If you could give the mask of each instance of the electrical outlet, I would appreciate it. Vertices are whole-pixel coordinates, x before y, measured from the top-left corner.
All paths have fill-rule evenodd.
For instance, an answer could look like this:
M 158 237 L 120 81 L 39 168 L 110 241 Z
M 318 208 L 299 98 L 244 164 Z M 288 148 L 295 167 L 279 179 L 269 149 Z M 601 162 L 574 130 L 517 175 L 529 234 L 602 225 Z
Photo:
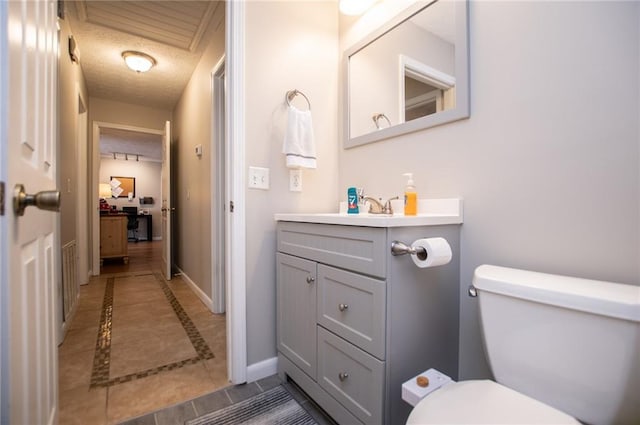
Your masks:
M 269 168 L 255 167 L 249 166 L 249 180 L 248 184 L 249 188 L 268 190 L 269 188 Z
M 297 192 L 301 192 L 302 190 L 302 173 L 300 169 L 292 169 L 294 170 L 290 170 L 290 188 L 289 186 L 290 191 Z

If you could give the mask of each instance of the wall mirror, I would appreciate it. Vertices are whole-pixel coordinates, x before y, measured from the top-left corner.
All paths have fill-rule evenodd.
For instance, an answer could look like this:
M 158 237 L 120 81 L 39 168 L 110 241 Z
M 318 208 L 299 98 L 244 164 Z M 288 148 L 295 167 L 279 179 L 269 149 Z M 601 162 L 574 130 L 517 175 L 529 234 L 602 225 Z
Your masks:
M 345 110 L 345 148 L 350 148 L 469 117 L 468 22 L 468 6 L 466 0 L 438 0 L 428 3 L 418 2 L 357 43 L 345 52 L 345 89 L 347 104 Z

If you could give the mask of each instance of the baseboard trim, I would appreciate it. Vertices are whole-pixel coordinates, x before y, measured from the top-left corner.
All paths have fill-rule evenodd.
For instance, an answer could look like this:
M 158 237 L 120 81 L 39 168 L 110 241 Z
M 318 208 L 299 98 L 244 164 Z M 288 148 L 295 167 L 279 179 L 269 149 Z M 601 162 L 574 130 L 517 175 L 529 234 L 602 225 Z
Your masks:
M 181 277 L 190 288 L 195 294 L 205 305 L 210 311 L 213 311 L 213 303 L 210 297 L 207 296 L 202 289 L 198 287 L 194 281 L 190 279 L 186 273 L 182 270 L 180 268 L 176 267 Z
M 253 382 L 276 374 L 278 370 L 278 360 L 277 356 L 247 366 L 247 383 Z

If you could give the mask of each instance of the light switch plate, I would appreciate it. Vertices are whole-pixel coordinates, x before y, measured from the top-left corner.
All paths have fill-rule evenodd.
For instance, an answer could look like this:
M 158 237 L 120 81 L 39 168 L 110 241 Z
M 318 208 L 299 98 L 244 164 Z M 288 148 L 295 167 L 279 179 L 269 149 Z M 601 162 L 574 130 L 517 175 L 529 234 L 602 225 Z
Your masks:
M 249 188 L 268 190 L 269 188 L 269 169 L 267 168 L 249 166 L 249 180 L 248 184 Z
M 289 186 L 290 191 L 297 192 L 301 192 L 302 190 L 302 173 L 300 169 L 294 169 L 290 170 L 290 188 Z

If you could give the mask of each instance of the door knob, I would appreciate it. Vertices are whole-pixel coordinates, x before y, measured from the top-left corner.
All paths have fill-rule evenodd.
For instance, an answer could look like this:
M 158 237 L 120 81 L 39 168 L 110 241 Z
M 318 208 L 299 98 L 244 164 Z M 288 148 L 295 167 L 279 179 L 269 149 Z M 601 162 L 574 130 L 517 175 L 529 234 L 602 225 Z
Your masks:
M 49 191 L 43 191 L 39 192 L 34 195 L 30 195 L 25 192 L 25 188 L 21 183 L 14 186 L 13 208 L 15 214 L 23 217 L 25 209 L 29 206 L 35 206 L 39 209 L 58 212 L 60 208 L 60 191 L 55 190 Z

